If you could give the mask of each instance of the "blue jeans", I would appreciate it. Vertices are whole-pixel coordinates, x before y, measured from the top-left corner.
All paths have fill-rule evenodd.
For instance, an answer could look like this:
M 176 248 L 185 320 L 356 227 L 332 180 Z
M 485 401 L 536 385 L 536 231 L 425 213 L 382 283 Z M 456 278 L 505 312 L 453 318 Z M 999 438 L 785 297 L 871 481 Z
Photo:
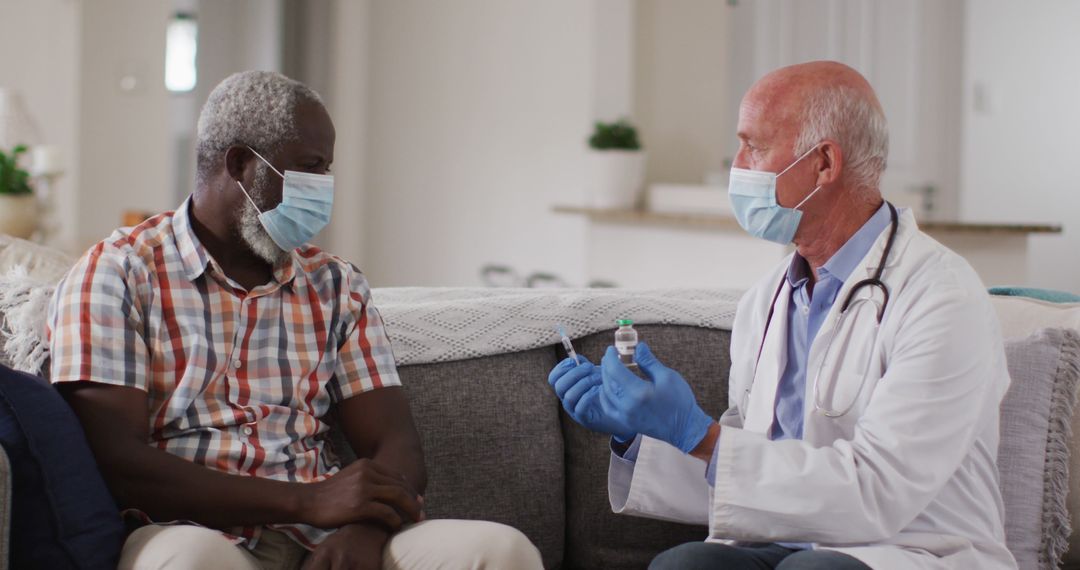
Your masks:
M 697 542 L 684 544 L 662 552 L 650 563 L 649 570 L 665 570 L 669 569 L 692 570 L 872 570 L 854 557 L 839 552 L 823 550 L 795 550 L 768 543 L 733 546 L 715 543 Z

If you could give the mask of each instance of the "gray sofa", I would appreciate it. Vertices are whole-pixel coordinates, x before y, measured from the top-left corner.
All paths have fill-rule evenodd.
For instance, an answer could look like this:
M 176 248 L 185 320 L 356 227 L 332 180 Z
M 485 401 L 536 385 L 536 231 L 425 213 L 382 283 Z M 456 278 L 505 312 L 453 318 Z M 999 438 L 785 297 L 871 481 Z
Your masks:
M 607 497 L 608 438 L 583 429 L 568 418 L 546 380 L 549 370 L 565 356 L 560 345 L 526 351 L 444 363 L 403 366 L 400 371 L 423 442 L 430 480 L 425 502 L 429 517 L 484 519 L 510 524 L 525 533 L 540 549 L 546 568 L 644 568 L 659 551 L 683 542 L 704 540 L 708 528 L 613 515 Z M 718 415 L 726 408 L 730 332 L 685 326 L 644 325 L 635 327 L 660 358 L 681 371 L 694 388 L 707 412 Z M 574 341 L 580 353 L 597 363 L 613 337 L 608 330 Z
M 608 438 L 589 432 L 569 420 L 546 381 L 548 371 L 565 356 L 561 347 L 552 347 L 443 363 L 402 366 L 400 372 L 423 442 L 430 480 L 424 504 L 429 518 L 460 518 L 498 521 L 520 529 L 539 547 L 547 568 L 643 568 L 657 552 L 679 543 L 705 539 L 707 528 L 613 515 L 606 494 Z M 707 410 L 718 415 L 726 402 L 729 332 L 692 327 L 643 325 L 637 328 L 659 356 L 679 368 L 701 397 Z M 0 447 L 0 567 L 6 566 L 10 495 L 6 455 Z M 602 332 L 575 341 L 581 354 L 597 362 L 611 341 L 611 332 Z M 336 430 L 331 438 L 335 450 L 348 460 L 354 456 Z
M 565 356 L 560 345 L 457 361 L 405 365 L 399 369 L 423 442 L 430 480 L 425 505 L 430 518 L 460 518 L 500 521 L 522 530 L 539 547 L 547 568 L 643 568 L 663 548 L 704 539 L 708 530 L 700 526 L 683 525 L 612 514 L 607 497 L 608 438 L 585 430 L 567 418 L 546 380 L 549 370 Z M 1003 406 L 1003 445 L 1000 463 L 1011 544 L 1017 557 L 1032 561 L 1021 568 L 1054 568 L 1049 551 L 1060 553 L 1062 541 L 1070 541 L 1063 568 L 1080 568 L 1080 538 L 1068 536 L 1068 513 L 1063 513 L 1064 493 L 1080 488 L 1080 453 L 1072 452 L 1073 478 L 1069 480 L 1070 447 L 1075 451 L 1080 440 L 1080 414 L 1072 415 L 1072 394 L 1080 381 L 1080 337 L 1070 338 L 1073 348 L 1069 358 L 1025 362 L 1016 355 L 1035 354 L 1029 343 L 1007 345 L 1014 384 Z M 692 385 L 706 412 L 718 416 L 726 408 L 730 331 L 690 326 L 637 325 L 641 337 L 671 367 L 678 369 Z M 1080 307 L 1042 306 L 1014 299 L 994 300 L 1004 330 L 1022 338 L 1038 328 L 1080 329 Z M 7 270 L 16 265 L 46 282 L 55 282 L 72 260 L 50 249 L 0 237 L 0 283 Z M 0 447 L 0 570 L 9 559 L 11 477 L 7 459 Z M 612 340 L 612 331 L 602 331 L 573 341 L 579 352 L 596 363 Z M 346 444 L 332 431 L 333 447 L 346 458 L 352 456 Z M 1069 493 L 1070 511 L 1080 512 L 1080 493 Z M 1028 513 L 1011 505 L 1033 506 Z
M 479 519 L 502 522 L 520 529 L 538 546 L 547 568 L 644 568 L 656 553 L 683 542 L 704 540 L 707 528 L 612 514 L 607 497 L 608 438 L 583 429 L 568 418 L 546 381 L 548 371 L 566 355 L 560 345 L 524 351 L 441 363 L 401 366 L 400 372 L 423 443 L 430 480 L 425 501 L 428 517 Z M 636 328 L 661 359 L 681 372 L 691 384 L 707 412 L 718 416 L 726 408 L 730 332 L 689 326 L 641 325 Z M 0 569 L 6 565 L 11 490 L 6 457 L 0 447 L 0 548 Z M 574 341 L 580 353 L 597 363 L 611 341 L 612 331 L 603 331 Z M 333 448 L 347 460 L 353 456 L 338 431 L 331 434 Z

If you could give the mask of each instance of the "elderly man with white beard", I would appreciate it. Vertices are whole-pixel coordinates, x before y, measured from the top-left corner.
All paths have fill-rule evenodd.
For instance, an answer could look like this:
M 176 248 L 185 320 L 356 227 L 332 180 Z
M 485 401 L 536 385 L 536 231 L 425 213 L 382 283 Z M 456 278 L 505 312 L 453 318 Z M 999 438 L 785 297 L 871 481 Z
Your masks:
M 426 474 L 421 446 L 395 366 L 391 347 L 365 278 L 352 264 L 307 244 L 329 221 L 335 189 L 329 171 L 334 158 L 335 129 L 319 96 L 308 87 L 273 72 L 244 72 L 229 77 L 211 93 L 198 122 L 197 189 L 178 209 L 116 232 L 84 255 L 60 285 L 50 315 L 52 377 L 79 417 L 103 474 L 121 509 L 139 527 L 126 539 L 120 568 L 541 568 L 537 549 L 517 529 L 482 521 L 424 520 Z M 329 413 L 335 411 L 347 440 L 360 460 L 345 466 L 326 444 Z

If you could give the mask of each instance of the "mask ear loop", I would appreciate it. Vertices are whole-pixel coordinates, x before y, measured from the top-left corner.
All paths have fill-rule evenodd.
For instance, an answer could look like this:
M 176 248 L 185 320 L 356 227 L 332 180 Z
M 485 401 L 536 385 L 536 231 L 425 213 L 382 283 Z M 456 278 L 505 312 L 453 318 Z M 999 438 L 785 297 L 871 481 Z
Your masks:
M 236 179 L 236 182 L 241 189 L 244 195 L 248 200 L 251 205 L 256 209 L 256 211 L 260 213 L 260 215 L 263 213 L 260 208 L 256 205 L 240 181 Z
M 277 174 L 284 179 L 284 175 L 280 172 L 267 160 L 263 156 L 248 145 L 245 145 L 248 149 L 260 159 Z M 236 179 L 236 182 L 251 205 L 261 214 L 264 212 L 256 205 L 240 181 Z
M 249 146 L 246 147 L 268 166 L 280 177 L 284 178 L 284 175 L 274 167 L 271 163 L 255 150 Z
M 797 205 L 792 209 L 798 210 L 809 200 L 823 187 L 818 185 L 812 192 Z
M 776 174 L 777 179 L 778 178 L 792 168 L 802 160 L 809 155 L 814 151 L 820 147 L 820 144 L 814 146 L 797 158 L 787 167 L 780 172 Z
M 791 164 L 776 175 L 776 178 L 778 178 L 792 168 L 802 160 L 808 156 L 814 151 L 820 147 L 820 143 L 809 149 L 796 159 Z M 798 210 L 822 188 L 822 186 L 818 186 L 799 203 L 792 209 Z

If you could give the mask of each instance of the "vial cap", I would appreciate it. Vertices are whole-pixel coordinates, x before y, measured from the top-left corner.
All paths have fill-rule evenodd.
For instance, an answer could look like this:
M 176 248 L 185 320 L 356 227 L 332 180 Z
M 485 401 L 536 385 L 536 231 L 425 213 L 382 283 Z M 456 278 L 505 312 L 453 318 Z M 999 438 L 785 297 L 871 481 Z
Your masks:
M 616 323 L 620 326 L 628 326 L 633 325 L 633 321 L 630 319 L 617 319 Z

